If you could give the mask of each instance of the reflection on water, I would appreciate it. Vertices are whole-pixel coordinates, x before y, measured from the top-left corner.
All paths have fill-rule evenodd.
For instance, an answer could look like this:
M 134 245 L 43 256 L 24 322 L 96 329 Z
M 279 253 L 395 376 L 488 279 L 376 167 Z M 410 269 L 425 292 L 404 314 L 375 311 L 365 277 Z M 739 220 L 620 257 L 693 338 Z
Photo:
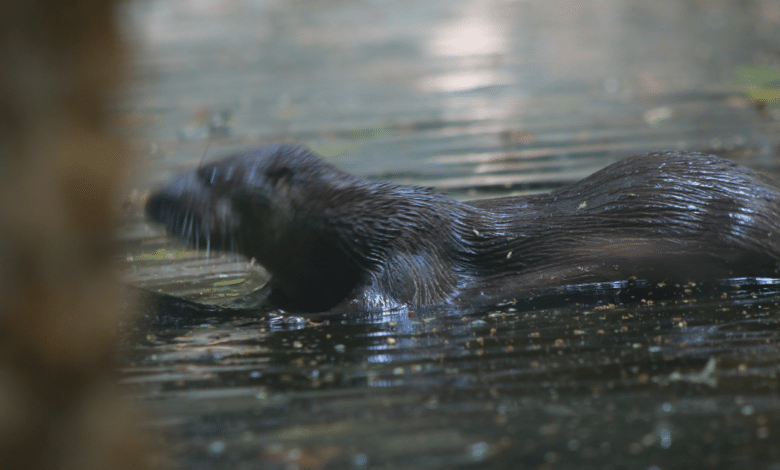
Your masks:
M 742 279 L 720 286 L 641 287 L 622 284 L 589 286 L 509 300 L 491 308 L 468 311 L 431 309 L 312 321 L 252 316 L 200 319 L 194 324 L 156 331 L 131 349 L 123 383 L 155 410 L 153 425 L 165 432 L 170 446 L 189 468 L 234 468 L 251 464 L 269 468 L 339 468 L 351 467 L 436 468 L 478 464 L 497 469 L 555 464 L 570 468 L 679 468 L 685 466 L 748 468 L 780 458 L 780 444 L 773 437 L 780 433 L 780 366 L 780 279 Z
M 734 75 L 748 65 L 780 70 L 780 61 L 772 51 L 780 34 L 780 17 L 774 0 L 730 1 L 692 4 L 674 1 L 663 6 L 635 1 L 607 0 L 591 4 L 567 1 L 531 2 L 497 0 L 430 2 L 407 0 L 390 3 L 343 1 L 314 3 L 228 0 L 208 2 L 178 0 L 165 2 L 139 2 L 131 11 L 140 31 L 133 38 L 140 51 L 132 90 L 126 105 L 128 131 L 149 143 L 151 162 L 140 177 L 144 185 L 163 180 L 177 167 L 198 165 L 204 150 L 201 116 L 224 113 L 230 116 L 223 136 L 214 136 L 208 159 L 237 148 L 275 141 L 306 143 L 355 173 L 415 182 L 464 191 L 482 191 L 479 183 L 466 179 L 475 169 L 470 163 L 438 164 L 439 158 L 471 153 L 491 161 L 517 163 L 514 168 L 485 175 L 497 178 L 535 174 L 548 190 L 557 184 L 553 177 L 573 167 L 590 173 L 626 154 L 659 149 L 704 150 L 766 167 L 772 154 L 776 124 L 755 112 Z M 539 167 L 526 154 L 557 160 L 559 168 Z
M 423 45 L 425 53 L 435 57 L 451 58 L 454 64 L 440 74 L 423 78 L 420 83 L 420 89 L 425 92 L 456 92 L 512 83 L 517 81 L 507 70 L 501 70 L 496 67 L 496 61 L 501 62 L 501 58 L 509 53 L 507 30 L 511 27 L 490 2 L 472 2 L 450 21 L 434 29 L 427 44 Z M 496 116 L 491 113 L 486 115 L 484 106 L 474 106 L 472 119 L 504 118 L 508 116 Z
M 502 18 L 495 12 L 485 11 L 484 2 L 475 2 L 468 6 L 468 14 L 456 17 L 455 20 L 440 27 L 432 32 L 432 39 L 427 47 L 428 53 L 433 55 L 446 56 L 466 57 L 475 55 L 486 56 L 507 54 L 507 35 L 505 30 L 509 25 L 502 25 Z

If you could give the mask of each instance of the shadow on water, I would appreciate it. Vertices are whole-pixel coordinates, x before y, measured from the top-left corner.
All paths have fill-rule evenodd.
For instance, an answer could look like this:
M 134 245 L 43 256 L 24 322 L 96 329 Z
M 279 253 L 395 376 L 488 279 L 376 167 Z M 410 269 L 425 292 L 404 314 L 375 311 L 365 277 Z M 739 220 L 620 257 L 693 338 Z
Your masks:
M 777 393 L 780 356 L 780 279 L 737 279 L 715 285 L 647 286 L 640 282 L 578 286 L 535 293 L 471 311 L 442 308 L 397 311 L 360 317 L 298 318 L 251 311 L 191 310 L 174 324 L 146 326 L 145 338 L 129 348 L 124 385 L 139 394 L 159 416 L 151 425 L 165 431 L 173 450 L 189 468 L 391 468 L 532 468 L 548 465 L 575 468 L 673 468 L 692 467 L 752 468 L 780 459 L 780 398 Z

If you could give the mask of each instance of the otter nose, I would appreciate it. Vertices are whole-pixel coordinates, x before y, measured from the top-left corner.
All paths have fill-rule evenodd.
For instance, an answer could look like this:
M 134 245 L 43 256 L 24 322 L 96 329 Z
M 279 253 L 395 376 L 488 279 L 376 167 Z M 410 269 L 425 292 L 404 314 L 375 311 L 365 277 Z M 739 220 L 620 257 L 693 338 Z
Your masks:
M 192 192 L 194 187 L 199 185 L 196 175 L 193 173 L 188 173 L 175 178 L 163 187 L 152 193 L 145 204 L 145 212 L 148 217 L 169 227 L 173 227 L 180 223 L 180 219 L 184 211 L 184 201 L 191 199 L 186 196 Z

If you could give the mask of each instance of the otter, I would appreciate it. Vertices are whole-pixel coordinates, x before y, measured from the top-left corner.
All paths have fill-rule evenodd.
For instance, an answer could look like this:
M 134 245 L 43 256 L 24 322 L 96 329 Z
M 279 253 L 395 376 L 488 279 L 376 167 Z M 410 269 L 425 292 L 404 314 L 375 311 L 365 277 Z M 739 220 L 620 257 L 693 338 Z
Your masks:
M 663 151 L 625 158 L 574 184 L 543 194 L 459 202 L 430 189 L 361 178 L 342 171 L 306 149 L 291 145 L 273 145 L 238 153 L 184 174 L 150 196 L 146 206 L 147 215 L 196 248 L 232 250 L 259 261 L 273 276 L 267 287 L 269 307 L 295 312 L 362 311 L 441 304 L 461 305 L 507 297 L 540 288 L 635 279 L 656 283 L 702 282 L 725 278 L 777 276 L 780 265 L 780 186 L 774 181 L 733 162 L 702 153 Z

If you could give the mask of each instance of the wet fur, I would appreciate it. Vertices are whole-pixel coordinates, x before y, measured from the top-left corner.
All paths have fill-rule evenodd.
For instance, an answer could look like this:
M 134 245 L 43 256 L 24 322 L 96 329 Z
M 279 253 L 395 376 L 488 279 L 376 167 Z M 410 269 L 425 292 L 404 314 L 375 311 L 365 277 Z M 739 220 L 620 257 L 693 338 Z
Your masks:
M 541 287 L 640 278 L 655 282 L 701 281 L 726 277 L 776 275 L 780 258 L 780 189 L 776 183 L 748 169 L 714 156 L 696 153 L 658 152 L 626 158 L 572 185 L 547 194 L 460 203 L 429 189 L 368 180 L 338 170 L 313 154 L 296 146 L 280 145 L 251 150 L 205 166 L 178 178 L 149 199 L 147 213 L 181 238 L 197 246 L 233 250 L 256 259 L 273 274 L 270 303 L 291 311 L 327 311 L 333 309 L 374 309 L 487 300 Z

